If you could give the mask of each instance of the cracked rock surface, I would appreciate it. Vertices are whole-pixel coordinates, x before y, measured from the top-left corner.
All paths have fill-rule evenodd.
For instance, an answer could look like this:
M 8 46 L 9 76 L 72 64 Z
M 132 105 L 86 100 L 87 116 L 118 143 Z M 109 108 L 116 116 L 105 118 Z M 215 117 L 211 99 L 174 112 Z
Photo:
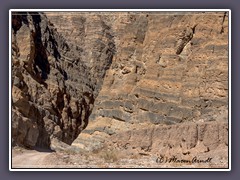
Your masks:
M 79 134 L 88 124 L 88 118 L 92 111 L 94 102 L 101 88 L 105 74 L 111 63 L 114 52 L 114 45 L 110 27 L 106 25 L 101 17 L 96 17 L 96 24 L 99 28 L 93 27 L 91 23 L 84 23 L 86 20 L 85 16 L 75 19 L 76 26 L 80 26 L 79 33 L 81 34 L 82 28 L 88 29 L 87 33 L 80 36 L 72 36 L 74 40 L 67 35 L 58 30 L 50 20 L 55 21 L 51 17 L 49 18 L 44 13 L 13 13 L 12 20 L 12 101 L 12 132 L 13 143 L 31 147 L 37 146 L 44 147 L 49 147 L 51 143 L 51 139 L 55 138 L 68 144 L 71 144 L 76 139 Z M 84 43 L 80 41 L 87 41 Z

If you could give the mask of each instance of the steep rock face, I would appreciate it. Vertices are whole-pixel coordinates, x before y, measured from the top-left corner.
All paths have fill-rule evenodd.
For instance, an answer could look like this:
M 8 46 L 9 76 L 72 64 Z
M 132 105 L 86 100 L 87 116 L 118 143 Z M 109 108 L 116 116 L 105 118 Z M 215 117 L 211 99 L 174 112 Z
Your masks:
M 227 139 L 228 101 L 228 14 L 223 12 L 193 13 L 176 12 L 172 13 L 164 12 L 150 12 L 146 13 L 118 13 L 112 22 L 112 26 L 116 48 L 116 53 L 113 59 L 112 65 L 106 74 L 102 88 L 97 99 L 92 113 L 90 117 L 91 125 L 88 126 L 72 144 L 83 149 L 93 150 L 99 148 L 109 141 L 115 141 L 115 146 L 123 148 L 123 140 L 131 148 L 141 148 L 140 144 L 143 138 L 145 143 L 154 142 L 158 138 L 168 131 L 162 129 L 161 125 L 169 125 L 169 137 L 182 137 L 180 130 L 175 133 L 175 128 L 180 126 L 171 126 L 174 124 L 192 122 L 204 122 L 209 123 L 206 134 L 212 134 L 212 127 L 219 126 L 215 124 L 221 123 L 224 128 L 220 130 L 216 130 L 216 134 L 223 130 L 223 137 Z M 150 127 L 153 125 L 160 126 L 158 131 L 154 131 L 154 138 L 151 134 L 152 131 Z M 129 133 L 140 134 L 137 138 L 130 142 Z M 215 139 L 216 146 L 223 144 L 227 149 L 227 144 Z M 196 142 L 190 149 L 195 147 L 201 140 L 194 136 L 193 138 Z M 150 146 L 151 151 L 157 151 L 161 146 Z M 190 128 L 197 133 L 195 125 Z M 218 121 L 212 123 L 209 121 Z M 169 141 L 175 140 L 170 138 Z
M 128 122 L 141 122 L 150 121 L 155 124 L 166 123 L 172 124 L 178 122 L 182 122 L 195 120 L 208 113 L 222 106 L 227 106 L 228 94 L 228 31 L 227 27 L 222 33 L 222 27 L 228 24 L 227 18 L 224 13 L 220 13 L 177 15 L 153 14 L 134 15 L 136 14 L 121 16 L 115 23 L 113 27 L 115 34 L 116 49 L 117 53 L 113 60 L 112 66 L 107 73 L 105 78 L 103 87 L 98 98 L 92 116 L 92 120 L 97 116 L 103 116 L 117 119 Z
M 24 145 L 29 147 L 38 146 L 49 147 L 51 143 L 51 139 L 55 138 L 68 144 L 70 144 L 88 124 L 88 118 L 91 113 L 93 107 L 94 101 L 98 94 L 106 71 L 110 66 L 114 52 L 114 43 L 110 31 L 110 27 L 104 24 L 103 20 L 99 18 L 90 26 L 99 25 L 98 29 L 92 29 L 91 33 L 81 35 L 82 28 L 78 29 L 80 36 L 74 36 L 71 38 L 57 29 L 45 14 L 35 13 L 13 13 L 12 18 L 12 136 L 14 144 Z M 89 24 L 85 24 L 84 17 L 76 17 L 76 25 L 81 27 L 89 28 Z M 72 27 L 70 22 L 68 27 Z M 89 52 L 96 52 L 91 54 Z

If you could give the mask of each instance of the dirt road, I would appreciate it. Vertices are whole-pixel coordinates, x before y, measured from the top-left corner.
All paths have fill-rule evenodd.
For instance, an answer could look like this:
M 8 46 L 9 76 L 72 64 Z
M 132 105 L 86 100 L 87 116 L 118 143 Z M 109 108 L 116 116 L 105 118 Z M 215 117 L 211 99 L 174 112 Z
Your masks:
M 125 168 L 181 168 L 228 168 L 228 160 L 226 156 L 226 150 L 220 149 L 219 152 L 208 152 L 201 155 L 203 156 L 198 156 L 199 159 L 206 159 L 209 157 L 213 157 L 212 161 L 208 163 L 186 163 L 186 164 L 174 162 L 170 163 L 156 163 L 156 156 L 144 156 L 140 155 L 127 158 L 120 154 L 116 154 L 105 151 L 94 154 L 77 153 L 61 152 L 51 152 L 31 150 L 26 150 L 23 149 L 19 150 L 13 150 L 12 157 L 12 168 L 18 168 L 22 169 L 33 168 L 56 168 L 54 169 L 63 168 Z M 190 156 L 185 156 L 182 158 L 191 158 L 195 156 L 195 155 Z
M 41 152 L 33 150 L 31 151 L 30 151 L 22 153 L 16 153 L 18 154 L 13 153 L 12 164 L 12 168 L 37 168 L 41 167 L 42 168 L 46 165 L 47 167 L 47 162 L 48 156 L 52 153 L 48 152 Z

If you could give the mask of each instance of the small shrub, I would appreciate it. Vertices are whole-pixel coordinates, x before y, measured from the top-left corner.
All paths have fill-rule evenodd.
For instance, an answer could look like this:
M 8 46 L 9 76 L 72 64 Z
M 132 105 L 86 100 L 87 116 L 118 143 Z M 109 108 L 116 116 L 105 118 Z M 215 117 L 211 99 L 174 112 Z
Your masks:
M 111 163 L 115 162 L 119 160 L 119 158 L 116 152 L 117 151 L 109 150 L 105 150 L 107 151 L 102 151 L 100 155 L 101 159 L 102 158 L 107 162 L 111 162 Z

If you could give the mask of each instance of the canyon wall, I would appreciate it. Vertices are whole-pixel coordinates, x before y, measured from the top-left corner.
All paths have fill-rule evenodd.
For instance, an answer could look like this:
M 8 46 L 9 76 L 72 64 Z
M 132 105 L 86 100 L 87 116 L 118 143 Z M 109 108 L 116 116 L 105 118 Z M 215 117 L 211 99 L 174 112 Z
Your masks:
M 112 64 L 106 75 L 102 89 L 95 104 L 95 107 L 90 119 L 94 119 L 100 116 L 113 118 L 121 121 L 134 123 L 145 122 L 150 122 L 154 124 L 166 123 L 171 124 L 202 119 L 206 121 L 214 119 L 210 114 L 217 109 L 227 105 L 228 99 L 228 27 L 228 21 L 225 13 L 172 14 L 146 13 L 141 15 L 137 15 L 133 14 L 120 16 L 114 21 L 113 30 L 115 32 L 116 54 L 113 59 Z
M 116 51 L 111 67 L 106 74 L 102 88 L 95 102 L 93 111 L 89 118 L 91 123 L 74 142 L 73 146 L 91 151 L 106 146 L 127 150 L 127 154 L 132 151 L 140 153 L 177 151 L 181 150 L 188 152 L 190 149 L 195 152 L 208 150 L 218 149 L 218 146 L 227 148 L 228 144 L 228 31 L 228 14 L 223 12 L 193 13 L 169 13 L 165 12 L 159 13 L 154 12 L 150 13 L 119 13 L 112 22 Z
M 65 23 L 75 16 L 68 16 L 67 18 L 59 21 L 65 24 L 60 26 L 71 29 L 60 30 L 42 13 L 32 12 L 30 13 L 13 13 L 12 18 L 12 136 L 14 144 L 18 144 L 30 147 L 38 146 L 43 147 L 49 147 L 51 143 L 51 139 L 55 138 L 70 145 L 78 135 L 88 124 L 88 118 L 91 113 L 94 102 L 100 90 L 106 71 L 110 66 L 114 52 L 114 44 L 110 29 L 101 18 L 97 19 L 98 28 L 92 27 L 92 24 L 84 23 L 87 18 L 81 17 L 75 19 L 75 26 L 78 27 L 78 34 L 67 34 L 74 28 Z M 88 28 L 85 34 L 85 28 Z
M 91 150 L 98 149 L 106 144 L 125 149 L 138 149 L 142 152 L 156 151 L 167 144 L 169 150 L 173 147 L 184 147 L 188 150 L 198 147 L 212 150 L 220 146 L 228 147 L 228 29 L 228 13 L 221 12 L 79 12 L 47 12 L 43 13 L 36 13 L 14 14 L 12 20 L 12 58 L 13 62 L 12 71 L 12 94 L 13 108 L 12 117 L 13 141 L 18 144 L 23 144 L 29 146 L 50 146 L 52 139 L 57 139 L 80 149 Z

